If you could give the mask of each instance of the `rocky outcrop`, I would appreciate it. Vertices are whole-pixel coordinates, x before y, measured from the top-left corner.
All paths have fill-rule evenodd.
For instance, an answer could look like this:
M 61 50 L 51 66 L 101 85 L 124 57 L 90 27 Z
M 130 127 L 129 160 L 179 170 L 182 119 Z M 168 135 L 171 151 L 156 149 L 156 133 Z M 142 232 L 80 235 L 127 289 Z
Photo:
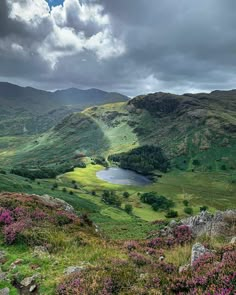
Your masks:
M 53 197 L 48 195 L 43 195 L 41 196 L 37 195 L 33 195 L 37 198 L 47 203 L 51 206 L 54 206 L 66 211 L 70 213 L 75 213 L 75 211 L 73 207 L 69 204 L 63 200 L 56 198 Z
M 219 211 L 214 214 L 214 215 L 206 211 L 202 211 L 200 214 L 181 220 L 181 223 L 190 227 L 193 235 L 196 237 L 204 234 L 214 236 L 223 234 L 225 236 L 231 236 L 233 235 L 235 230 L 234 227 L 236 223 L 236 210 L 229 210 L 225 211 Z

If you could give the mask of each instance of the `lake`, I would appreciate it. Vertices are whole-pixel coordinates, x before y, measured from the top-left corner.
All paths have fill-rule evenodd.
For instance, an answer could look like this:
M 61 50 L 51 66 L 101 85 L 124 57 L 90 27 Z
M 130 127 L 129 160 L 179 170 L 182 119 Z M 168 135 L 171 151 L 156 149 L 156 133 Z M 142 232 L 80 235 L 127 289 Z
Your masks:
M 151 182 L 148 178 L 144 176 L 133 171 L 120 168 L 109 168 L 97 172 L 96 174 L 97 178 L 108 182 L 114 184 L 127 185 L 142 186 L 150 184 Z

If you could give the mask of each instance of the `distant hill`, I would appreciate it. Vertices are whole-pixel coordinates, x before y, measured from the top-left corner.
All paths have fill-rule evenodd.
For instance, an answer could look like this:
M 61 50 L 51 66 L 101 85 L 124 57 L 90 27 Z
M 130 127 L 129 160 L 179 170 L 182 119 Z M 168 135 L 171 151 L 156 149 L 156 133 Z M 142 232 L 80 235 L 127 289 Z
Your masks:
M 66 118 L 54 128 L 33 142 L 29 142 L 23 151 L 18 151 L 15 160 L 33 162 L 34 158 L 40 159 L 45 163 L 73 160 L 77 153 L 81 153 L 91 156 L 101 155 L 106 157 L 110 155 L 129 151 L 139 146 L 150 145 L 161 147 L 163 151 L 170 161 L 173 167 L 183 170 L 191 170 L 200 169 L 204 171 L 218 170 L 223 171 L 235 171 L 236 167 L 236 90 L 231 91 L 215 91 L 209 94 L 191 94 L 177 95 L 166 93 L 156 93 L 135 97 L 127 102 L 104 105 L 90 108 L 81 113 L 73 114 Z
M 123 101 L 125 101 L 129 98 L 118 93 L 111 93 L 96 89 L 81 90 L 74 88 L 52 92 L 40 90 L 29 87 L 21 87 L 10 83 L 0 82 L 0 135 L 18 135 L 26 133 L 29 134 L 39 133 L 47 130 L 57 123 L 67 115 L 73 112 L 77 112 L 90 106 Z

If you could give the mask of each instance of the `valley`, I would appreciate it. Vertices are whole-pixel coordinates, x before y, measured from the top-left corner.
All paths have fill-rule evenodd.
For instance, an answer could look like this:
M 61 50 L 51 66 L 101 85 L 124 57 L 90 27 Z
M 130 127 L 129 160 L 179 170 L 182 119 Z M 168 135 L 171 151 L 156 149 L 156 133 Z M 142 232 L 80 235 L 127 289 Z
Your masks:
M 1 135 L 0 140 L 0 202 L 5 209 L 5 192 L 13 193 L 13 199 L 19 193 L 21 198 L 49 198 L 62 201 L 73 207 L 74 214 L 89 223 L 88 227 L 77 228 L 76 221 L 59 221 L 67 224 L 58 227 L 53 220 L 51 225 L 42 223 L 36 232 L 43 233 L 42 238 L 49 237 L 49 246 L 46 245 L 46 256 L 34 258 L 34 247 L 45 243 L 35 241 L 33 232 L 34 228 L 20 231 L 15 242 L 10 247 L 3 241 L 1 246 L 8 256 L 8 261 L 3 267 L 10 281 L 20 285 L 23 277 L 31 276 L 35 271 L 25 271 L 29 265 L 38 265 L 41 276 L 50 276 L 45 280 L 37 279 L 33 280 L 41 294 L 67 294 L 65 290 L 75 290 L 70 294 L 77 294 L 75 283 L 79 274 L 67 275 L 63 274 L 65 269 L 72 266 L 75 259 L 79 266 L 99 277 L 92 294 L 96 294 L 100 288 L 110 261 L 125 261 L 121 274 L 117 273 L 119 267 L 109 270 L 107 275 L 114 276 L 113 282 L 119 275 L 122 282 L 121 289 L 127 284 L 122 280 L 130 273 L 147 271 L 149 277 L 155 277 L 154 265 L 162 256 L 158 249 L 165 252 L 165 262 L 161 262 L 159 275 L 163 283 L 161 294 L 173 294 L 172 287 L 165 281 L 164 268 L 171 268 L 169 279 L 176 283 L 177 269 L 190 260 L 193 243 L 197 241 L 207 242 L 212 248 L 220 249 L 228 243 L 229 235 L 213 237 L 192 237 L 190 233 L 186 233 L 184 244 L 172 232 L 173 245 L 167 246 L 169 237 L 160 238 L 163 245 L 159 247 L 154 246 L 161 232 L 173 222 L 177 222 L 175 229 L 182 230 L 182 220 L 193 218 L 202 214 L 217 214 L 218 210 L 225 211 L 236 207 L 236 139 L 235 135 L 236 117 L 234 110 L 235 102 L 235 92 L 220 93 L 229 102 L 223 105 L 218 97 L 219 93 L 179 96 L 170 94 L 158 93 L 134 98 L 126 102 L 119 102 L 90 107 L 82 111 L 69 114 L 45 132 Z M 16 258 L 24 260 L 18 268 L 21 276 L 15 276 L 9 265 L 16 262 Z M 137 287 L 140 293 L 139 278 L 134 278 L 131 294 L 143 294 L 135 292 Z M 4 283 L 3 287 L 7 286 L 13 294 L 17 294 L 17 285 Z M 49 274 L 49 269 L 53 269 L 55 280 Z M 235 227 L 233 220 L 227 228 Z M 30 221 L 34 227 L 34 220 L 31 215 Z M 150 283 L 155 294 L 156 287 Z M 86 285 L 84 294 L 89 294 Z M 154 254 L 147 254 L 146 249 Z M 79 252 L 74 256 L 73 251 Z M 58 212 L 49 214 L 62 214 Z M 77 230 L 80 237 L 78 241 Z M 128 294 L 120 292 L 115 294 Z M 87 278 L 92 279 L 88 274 Z

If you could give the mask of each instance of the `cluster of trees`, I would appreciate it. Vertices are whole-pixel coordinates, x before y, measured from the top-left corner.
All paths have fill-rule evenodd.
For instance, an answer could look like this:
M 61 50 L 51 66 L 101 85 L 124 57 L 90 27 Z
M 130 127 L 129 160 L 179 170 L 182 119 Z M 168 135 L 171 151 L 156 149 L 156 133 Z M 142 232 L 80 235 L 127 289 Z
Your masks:
M 97 156 L 99 157 L 94 158 L 92 164 L 102 165 L 102 166 L 106 167 L 110 166 L 109 165 L 105 158 L 101 156 Z
M 145 146 L 136 148 L 126 153 L 122 153 L 108 156 L 109 161 L 117 162 L 121 168 L 133 170 L 140 173 L 148 174 L 154 170 L 159 170 L 163 172 L 167 171 L 170 165 L 168 160 L 160 147 L 150 146 Z
M 171 200 L 163 196 L 157 195 L 157 193 L 153 192 L 147 192 L 149 193 L 144 193 L 141 195 L 140 200 L 144 203 L 151 205 L 154 211 L 157 211 L 168 210 L 173 207 L 174 207 L 174 202 Z
M 106 203 L 107 204 L 118 207 L 120 207 L 122 202 L 121 203 L 121 199 L 112 191 L 107 191 L 107 190 L 103 192 L 102 197 L 102 201 Z
M 39 179 L 50 178 L 55 178 L 57 175 L 65 173 L 71 171 L 73 171 L 74 167 L 70 166 L 65 164 L 65 165 L 56 166 L 52 167 L 47 167 L 31 168 L 23 166 L 19 167 L 12 168 L 10 172 L 10 173 L 34 180 L 37 178 Z

